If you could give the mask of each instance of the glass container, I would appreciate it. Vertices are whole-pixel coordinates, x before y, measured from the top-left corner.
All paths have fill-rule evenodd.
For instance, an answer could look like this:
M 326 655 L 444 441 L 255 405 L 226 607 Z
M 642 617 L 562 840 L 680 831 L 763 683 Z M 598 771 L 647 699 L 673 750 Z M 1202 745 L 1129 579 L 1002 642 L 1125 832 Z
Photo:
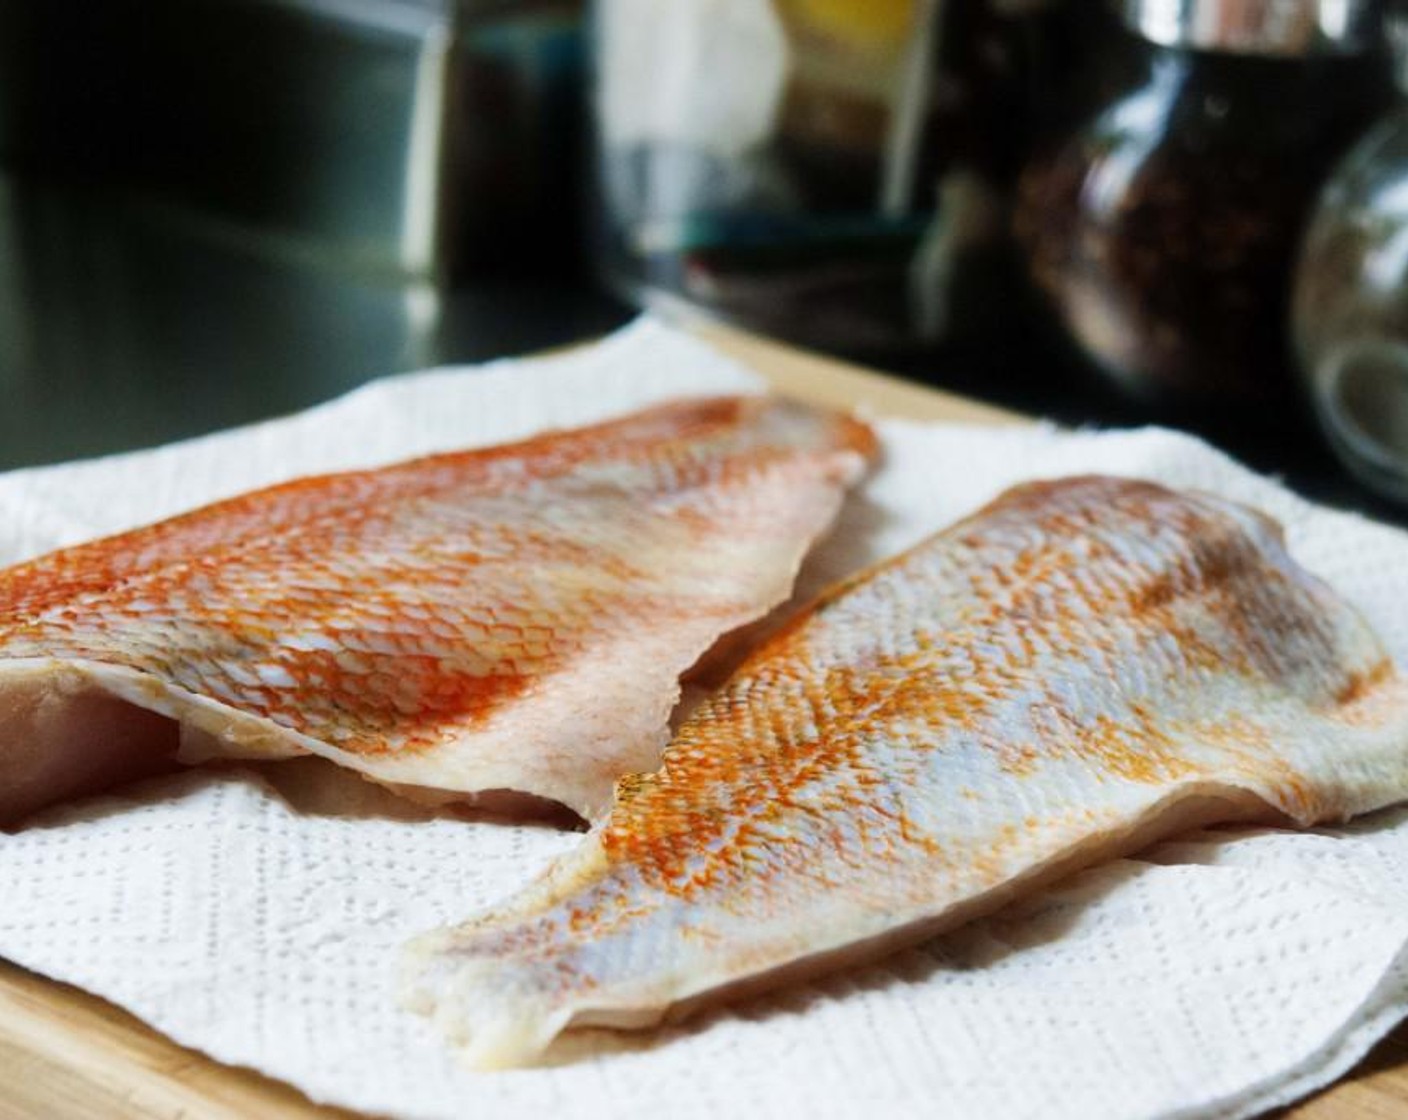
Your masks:
M 1022 143 L 1021 22 L 1041 0 L 865 0 L 599 0 L 595 7 L 599 264 L 612 287 L 642 304 L 679 301 L 772 334 L 827 349 L 867 354 L 912 350 L 1001 321 L 1001 277 L 1018 272 L 1009 240 L 1009 201 Z
M 1323 189 L 1297 270 L 1294 300 L 1294 336 L 1297 356 L 1317 418 L 1339 455 L 1359 476 L 1385 494 L 1408 503 L 1408 103 L 1401 102 L 1371 129 L 1343 160 Z M 1408 15 L 1396 11 L 1389 24 L 1400 90 L 1408 90 Z
M 1318 190 L 1336 160 L 1393 96 L 1372 0 L 1127 0 L 1118 7 L 1122 25 L 1099 65 L 1125 82 L 1093 113 L 1030 162 L 1020 180 L 1016 227 L 1032 272 L 1065 329 L 1091 363 L 1132 396 L 1163 405 L 1242 405 L 1295 399 L 1287 339 L 1290 275 L 1299 238 Z

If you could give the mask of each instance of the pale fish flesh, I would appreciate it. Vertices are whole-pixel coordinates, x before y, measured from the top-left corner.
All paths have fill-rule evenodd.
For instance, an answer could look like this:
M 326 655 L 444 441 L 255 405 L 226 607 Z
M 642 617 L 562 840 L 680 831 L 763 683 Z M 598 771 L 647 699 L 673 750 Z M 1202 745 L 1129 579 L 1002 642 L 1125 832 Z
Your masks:
M 319 755 L 403 790 L 461 795 L 510 790 L 557 801 L 588 817 L 605 809 L 617 776 L 657 766 L 682 674 L 724 633 L 751 622 L 787 597 L 801 561 L 877 448 L 869 428 L 842 415 L 762 396 L 672 402 L 618 420 L 493 448 L 438 455 L 380 469 L 307 478 L 228 500 L 149 527 L 58 552 L 0 573 L 0 825 L 40 807 L 179 760 Z
M 415 941 L 407 958 L 410 1005 L 433 1014 L 476 1067 L 529 1063 L 571 1024 L 640 1028 L 730 994 L 871 957 L 961 923 L 1056 875 L 1133 850 L 1176 829 L 1226 820 L 1311 824 L 1344 818 L 1408 797 L 1408 690 L 1364 619 L 1287 555 L 1279 528 L 1262 514 L 1226 501 L 1113 478 L 1089 477 L 1025 485 L 903 555 L 837 586 L 752 655 L 719 693 L 684 722 L 656 774 L 622 779 L 608 817 L 531 887 L 479 918 Z

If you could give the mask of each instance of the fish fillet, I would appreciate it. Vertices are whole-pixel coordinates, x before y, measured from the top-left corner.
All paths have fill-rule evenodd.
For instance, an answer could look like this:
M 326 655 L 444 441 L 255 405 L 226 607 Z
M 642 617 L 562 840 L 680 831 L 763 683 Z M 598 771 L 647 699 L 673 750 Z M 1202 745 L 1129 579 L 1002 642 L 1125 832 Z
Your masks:
M 304 479 L 225 501 L 153 526 L 48 555 L 0 573 L 0 823 L 157 766 L 167 759 L 325 757 L 389 785 L 455 794 L 509 790 L 558 801 L 588 817 L 603 810 L 621 773 L 656 767 L 682 674 L 724 633 L 748 623 L 787 597 L 804 552 L 830 522 L 876 448 L 868 427 L 837 414 L 760 396 L 674 402 L 615 421 L 490 449 L 439 455 L 391 467 Z
M 610 815 L 528 889 L 474 921 L 416 939 L 406 959 L 409 1005 L 434 1015 L 475 1066 L 490 1068 L 528 1063 L 569 1024 L 645 1027 L 703 1002 L 885 952 L 966 920 L 1057 874 L 1129 851 L 1175 829 L 1226 820 L 1310 823 L 1340 819 L 1408 797 L 1408 691 L 1365 621 L 1287 555 L 1278 526 L 1257 512 L 1211 497 L 1176 493 L 1147 483 L 1091 477 L 1025 485 L 911 551 L 829 591 L 797 622 L 755 651 L 726 686 L 683 724 L 656 774 L 622 779 Z

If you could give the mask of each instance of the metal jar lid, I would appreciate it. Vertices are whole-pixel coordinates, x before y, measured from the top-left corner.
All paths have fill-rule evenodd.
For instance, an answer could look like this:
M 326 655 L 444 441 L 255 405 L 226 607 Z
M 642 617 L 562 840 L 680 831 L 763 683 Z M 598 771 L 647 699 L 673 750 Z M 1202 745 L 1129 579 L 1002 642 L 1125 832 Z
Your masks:
M 1325 54 L 1355 53 L 1371 48 L 1377 40 L 1382 14 L 1381 0 L 1115 0 L 1126 25 L 1137 34 L 1164 46 L 1242 54 L 1292 57 Z

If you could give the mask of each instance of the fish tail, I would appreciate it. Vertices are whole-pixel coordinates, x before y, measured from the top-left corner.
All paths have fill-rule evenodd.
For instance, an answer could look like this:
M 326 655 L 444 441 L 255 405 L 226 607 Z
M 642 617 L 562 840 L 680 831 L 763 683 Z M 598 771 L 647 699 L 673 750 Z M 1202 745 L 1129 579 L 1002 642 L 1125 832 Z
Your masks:
M 402 972 L 402 1000 L 407 1009 L 430 1017 L 436 1028 L 448 1038 L 461 1060 L 473 1070 L 490 1071 L 526 1066 L 538 1059 L 571 1019 L 572 1009 L 555 1004 L 547 992 L 528 986 L 512 960 L 455 952 L 449 939 L 440 934 L 429 934 L 408 944 Z

